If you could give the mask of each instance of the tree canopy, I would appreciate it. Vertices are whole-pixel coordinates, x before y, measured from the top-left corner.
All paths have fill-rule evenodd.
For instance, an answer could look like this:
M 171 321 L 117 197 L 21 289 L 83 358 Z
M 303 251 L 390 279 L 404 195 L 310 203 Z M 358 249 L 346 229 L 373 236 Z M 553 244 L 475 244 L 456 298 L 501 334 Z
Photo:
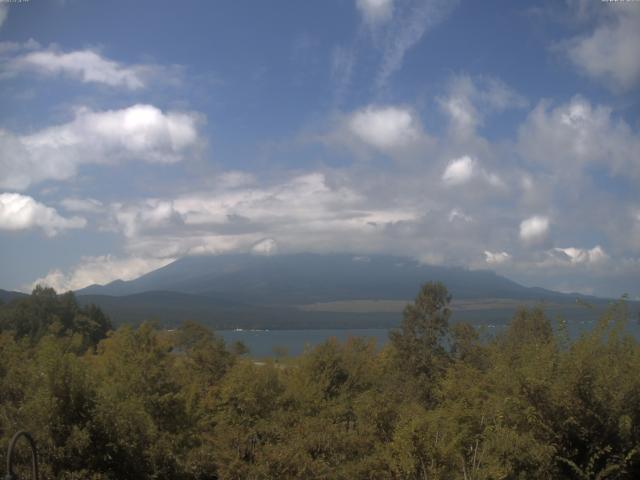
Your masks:
M 520 309 L 503 333 L 484 340 L 471 324 L 450 324 L 450 295 L 442 284 L 428 282 L 405 310 L 401 326 L 390 334 L 390 342 L 381 348 L 368 339 L 329 340 L 297 357 L 255 360 L 239 345 L 228 347 L 218 335 L 190 321 L 174 332 L 151 323 L 111 330 L 109 320 L 95 307 L 79 307 L 72 294 L 57 295 L 51 289 L 37 288 L 30 297 L 0 305 L 0 437 L 5 446 L 13 432 L 23 428 L 33 433 L 39 446 L 43 479 L 368 479 L 609 479 L 640 479 L 640 344 L 624 330 L 627 312 L 623 301 L 613 305 L 594 330 L 571 342 L 555 332 L 543 309 Z M 5 461 L 1 448 L 0 465 Z

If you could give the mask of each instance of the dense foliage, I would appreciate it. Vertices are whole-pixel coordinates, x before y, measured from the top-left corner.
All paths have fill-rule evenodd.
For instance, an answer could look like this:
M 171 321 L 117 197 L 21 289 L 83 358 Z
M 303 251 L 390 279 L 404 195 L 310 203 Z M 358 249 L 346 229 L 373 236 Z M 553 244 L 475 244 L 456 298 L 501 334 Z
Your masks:
M 18 428 L 32 431 L 39 446 L 44 478 L 77 479 L 398 479 L 607 479 L 640 478 L 640 344 L 623 332 L 627 314 L 624 302 L 614 304 L 592 332 L 572 342 L 561 332 L 555 335 L 542 309 L 520 310 L 504 334 L 482 343 L 474 327 L 464 324 L 449 325 L 449 294 L 441 284 L 426 284 L 405 311 L 403 323 L 383 349 L 357 337 L 342 343 L 330 340 L 296 358 L 257 362 L 248 357 L 242 345 L 227 349 L 222 340 L 205 328 L 189 322 L 177 331 L 164 331 L 149 323 L 110 331 L 109 322 L 97 308 L 79 308 L 71 294 L 57 296 L 51 289 L 36 289 L 31 296 L 0 307 L 0 434 L 3 446 Z

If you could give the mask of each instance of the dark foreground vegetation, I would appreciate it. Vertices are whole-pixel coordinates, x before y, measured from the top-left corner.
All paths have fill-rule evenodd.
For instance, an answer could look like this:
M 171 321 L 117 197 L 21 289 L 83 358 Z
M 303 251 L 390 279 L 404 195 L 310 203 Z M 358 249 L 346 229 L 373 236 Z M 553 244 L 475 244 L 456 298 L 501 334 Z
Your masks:
M 623 331 L 627 316 L 625 302 L 614 304 L 592 332 L 571 343 L 562 330 L 555 335 L 542 309 L 518 311 L 504 335 L 481 343 L 474 328 L 465 324 L 448 325 L 450 296 L 441 284 L 426 284 L 404 313 L 403 323 L 383 350 L 357 337 L 344 343 L 329 341 L 293 359 L 254 363 L 238 345 L 231 348 L 207 329 L 191 322 L 171 333 L 147 323 L 137 328 L 124 326 L 112 331 L 108 320 L 97 307 L 79 307 L 72 294 L 58 295 L 50 289 L 37 288 L 31 296 L 0 307 L 0 436 L 3 446 L 17 429 L 32 431 L 39 447 L 44 478 L 69 479 L 519 479 L 640 479 L 640 345 Z

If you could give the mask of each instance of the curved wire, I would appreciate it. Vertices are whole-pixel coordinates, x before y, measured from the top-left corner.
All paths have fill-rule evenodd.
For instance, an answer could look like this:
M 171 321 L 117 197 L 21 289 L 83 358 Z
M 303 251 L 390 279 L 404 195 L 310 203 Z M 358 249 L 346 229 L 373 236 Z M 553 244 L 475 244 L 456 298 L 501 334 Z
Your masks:
M 38 472 L 37 451 L 35 442 L 29 433 L 21 430 L 14 435 L 10 441 L 7 453 L 7 474 L 4 480 L 18 480 L 13 470 L 13 451 L 17 442 L 20 437 L 24 437 L 28 442 L 31 448 L 32 466 L 32 479 L 38 480 Z

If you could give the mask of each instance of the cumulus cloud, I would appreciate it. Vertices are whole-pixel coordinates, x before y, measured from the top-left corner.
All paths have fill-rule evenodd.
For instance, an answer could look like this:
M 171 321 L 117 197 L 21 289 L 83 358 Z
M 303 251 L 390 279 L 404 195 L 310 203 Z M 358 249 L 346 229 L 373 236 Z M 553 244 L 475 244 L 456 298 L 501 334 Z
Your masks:
M 562 258 L 572 264 L 593 264 L 602 262 L 608 258 L 608 256 L 601 246 L 597 245 L 591 249 L 584 249 L 572 247 L 564 248 L 555 248 L 554 250 L 557 254 L 561 254 Z
M 122 233 L 126 253 L 135 257 L 174 258 L 185 255 L 233 252 L 270 252 L 274 244 L 279 252 L 311 251 L 318 252 L 345 251 L 355 255 L 379 252 L 406 254 L 427 261 L 495 269 L 505 274 L 539 272 L 553 272 L 558 277 L 587 268 L 600 273 L 609 262 L 594 262 L 598 254 L 555 250 L 550 240 L 550 219 L 544 215 L 529 216 L 536 212 L 552 212 L 554 217 L 564 220 L 553 224 L 553 238 L 563 240 L 562 245 L 580 245 L 581 238 L 575 235 L 576 225 L 601 225 L 604 233 L 607 216 L 592 208 L 599 200 L 610 207 L 619 200 L 598 196 L 597 186 L 587 196 L 580 182 L 572 182 L 580 205 L 572 205 L 564 184 L 549 180 L 591 163 L 606 165 L 594 152 L 578 150 L 581 157 L 576 161 L 571 137 L 579 136 L 581 141 L 592 141 L 588 136 L 599 135 L 595 126 L 587 127 L 588 134 L 576 133 L 583 129 L 584 116 L 597 118 L 610 135 L 628 142 L 634 139 L 633 131 L 605 107 L 593 106 L 579 97 L 564 105 L 541 104 L 526 119 L 515 144 L 508 139 L 499 147 L 475 133 L 474 141 L 447 136 L 425 153 L 421 143 L 424 136 L 416 111 L 407 107 L 369 106 L 338 118 L 342 141 L 394 155 L 408 145 L 421 153 L 421 162 L 405 162 L 383 171 L 363 162 L 346 167 L 293 173 L 268 180 L 239 170 L 221 173 L 207 183 L 208 187 L 186 193 L 107 205 L 113 228 Z M 504 108 L 505 100 L 479 100 L 486 88 L 470 96 L 483 112 Z M 607 238 L 601 242 L 603 252 L 620 252 L 620 247 L 612 245 L 624 229 L 615 230 L 606 224 Z M 554 158 L 540 158 L 540 151 L 556 141 L 561 147 Z M 632 152 L 632 148 L 611 144 L 607 152 Z M 632 166 L 632 158 L 619 153 L 621 165 Z M 459 165 L 445 175 L 447 168 L 463 158 Z M 525 145 L 525 132 L 536 140 Z M 503 189 L 480 188 L 503 184 Z M 554 138 L 554 130 L 568 130 Z M 466 188 L 449 188 L 457 182 Z M 627 229 L 623 236 L 635 236 Z M 624 210 L 626 216 L 637 212 Z M 553 125 L 547 131 L 545 121 Z M 563 195 L 561 204 L 555 201 Z
M 165 200 L 153 199 L 148 199 L 134 206 L 128 206 L 120 204 L 113 205 L 114 215 L 118 225 L 126 236 L 131 237 L 136 236 L 141 228 L 147 231 L 156 230 L 183 222 L 182 218 L 175 208 L 173 202 Z
M 47 236 L 55 236 L 62 230 L 84 228 L 86 225 L 86 220 L 82 218 L 78 217 L 67 218 L 62 216 L 54 209 L 36 201 L 32 197 L 15 193 L 2 193 L 0 196 L 0 230 L 24 230 L 34 228 L 41 228 Z
M 606 14 L 601 14 L 593 31 L 585 35 L 579 35 L 562 44 L 561 47 L 569 58 L 583 73 L 603 83 L 613 90 L 629 90 L 640 82 L 640 57 L 636 48 L 640 43 L 640 11 L 635 4 L 629 5 L 607 5 Z
M 597 250 L 572 247 L 553 249 L 549 243 L 549 218 L 541 216 L 525 218 L 533 212 L 553 212 L 554 218 L 568 219 L 554 226 L 554 237 L 568 239 L 563 245 L 579 245 L 580 240 L 570 235 L 572 227 L 563 205 L 553 205 L 560 182 L 547 181 L 556 174 L 567 175 L 592 163 L 627 175 L 640 171 L 633 153 L 639 151 L 637 135 L 625 122 L 616 118 L 609 107 L 592 105 L 579 96 L 559 107 L 543 102 L 530 113 L 520 129 L 515 146 L 509 138 L 501 146 L 484 138 L 475 130 L 491 112 L 522 107 L 527 101 L 498 81 L 459 76 L 446 96 L 438 99 L 456 131 L 467 130 L 471 136 L 449 135 L 435 143 L 422 129 L 417 111 L 407 106 L 371 105 L 339 117 L 340 143 L 368 153 L 369 149 L 397 157 L 409 147 L 421 162 L 407 162 L 392 170 L 372 169 L 366 164 L 322 172 L 299 170 L 292 176 L 269 181 L 242 171 L 225 172 L 207 182 L 208 190 L 198 189 L 185 194 L 105 205 L 90 198 L 69 197 L 57 203 L 70 212 L 103 212 L 110 220 L 112 229 L 122 233 L 126 253 L 135 259 L 152 257 L 161 263 L 183 255 L 239 251 L 269 254 L 274 252 L 311 251 L 390 252 L 410 255 L 429 262 L 462 264 L 508 272 L 523 264 L 538 272 L 548 268 L 576 272 L 583 268 L 601 268 Z M 0 183 L 15 184 L 18 173 L 23 175 L 22 188 L 47 178 L 71 178 L 84 163 L 108 163 L 133 160 L 168 163 L 184 160 L 199 146 L 198 115 L 184 114 L 180 121 L 193 135 L 176 135 L 186 141 L 172 142 L 168 118 L 173 115 L 146 105 L 110 112 L 77 111 L 75 120 L 28 135 L 0 134 L 0 167 L 10 175 L 0 175 Z M 127 260 L 114 258 L 109 261 L 86 261 L 86 267 L 65 273 L 54 271 L 47 276 L 62 289 L 124 277 L 129 270 L 118 270 L 118 262 Z M 571 213 L 598 221 L 589 204 L 591 196 L 579 191 L 582 207 Z M 149 120 L 127 123 L 125 111 L 150 108 Z M 475 188 L 489 185 L 502 188 L 499 202 L 486 200 L 485 191 L 495 199 L 497 189 Z M 103 270 L 92 263 L 115 267 L 116 273 L 102 277 Z M 614 250 L 611 237 L 602 243 L 602 253 Z M 9 158 L 26 158 L 28 162 L 10 162 Z M 428 152 L 423 148 L 425 137 L 431 142 Z M 541 261 L 552 255 L 556 263 Z M 467 188 L 448 188 L 456 184 Z
M 0 182 L 0 188 L 23 190 L 33 184 L 47 179 L 64 180 L 73 177 L 81 164 L 109 164 L 129 160 L 138 160 L 151 163 L 175 163 L 183 160 L 193 153 L 201 143 L 198 132 L 199 115 L 193 113 L 175 112 L 164 112 L 151 105 L 138 104 L 121 110 L 93 111 L 87 108 L 80 108 L 76 110 L 74 119 L 68 123 L 46 128 L 31 134 L 19 135 L 0 129 L 0 168 L 3 172 Z
M 450 161 L 444 171 L 441 178 L 446 187 L 464 185 L 469 182 L 474 178 L 479 178 L 483 180 L 489 185 L 495 188 L 504 188 L 505 184 L 499 175 L 485 170 L 479 166 L 479 162 L 468 155 L 466 155 Z
M 640 276 L 640 262 L 637 258 L 623 257 L 616 258 L 609 255 L 604 247 L 597 245 L 592 248 L 569 247 L 565 248 L 554 248 L 538 251 L 529 255 L 520 254 L 512 256 L 511 260 L 502 264 L 491 264 L 492 268 L 509 277 L 526 285 L 536 285 L 568 293 L 579 292 L 604 297 L 616 298 L 626 292 L 635 294 Z
M 167 72 L 157 66 L 145 65 L 131 65 L 127 66 L 103 56 L 97 51 L 89 49 L 67 52 L 63 52 L 54 48 L 50 48 L 21 54 L 9 60 L 3 68 L 5 74 L 15 74 L 23 72 L 30 72 L 46 76 L 64 76 L 78 80 L 84 83 L 93 83 L 131 90 L 139 90 L 147 87 L 150 79 L 164 76 Z
M 393 0 L 356 0 L 356 5 L 358 9 L 362 14 L 367 22 L 374 25 L 380 23 L 390 20 L 393 13 Z
M 536 215 L 522 221 L 520 224 L 520 228 L 519 233 L 520 239 L 526 243 L 540 243 L 546 241 L 549 231 L 549 219 L 545 216 Z
M 262 240 L 258 242 L 251 248 L 251 252 L 256 255 L 261 255 L 268 256 L 276 254 L 278 250 L 276 241 L 270 238 Z
M 412 208 L 401 208 L 397 205 L 371 206 L 366 198 L 350 186 L 332 182 L 323 173 L 316 172 L 293 177 L 272 185 L 220 188 L 213 191 L 195 192 L 167 200 L 153 199 L 127 204 L 111 205 L 114 227 L 125 235 L 129 251 L 137 255 L 149 252 L 158 256 L 168 256 L 235 251 L 274 252 L 274 248 L 299 251 L 305 247 L 315 251 L 333 247 L 346 239 L 355 243 L 378 238 L 388 229 L 403 223 L 414 221 L 418 215 Z
M 460 185 L 468 182 L 473 177 L 476 166 L 476 161 L 467 155 L 450 161 L 443 174 L 442 179 L 445 184 L 453 186 Z
M 481 117 L 473 104 L 469 98 L 465 96 L 456 94 L 452 94 L 446 98 L 439 100 L 440 108 L 449 116 L 453 130 L 457 133 L 463 135 L 468 135 L 474 132 L 481 121 Z
M 464 222 L 468 222 L 472 221 L 472 218 L 461 210 L 457 208 L 453 208 L 449 213 L 448 217 L 448 221 L 451 222 L 460 221 Z
M 569 102 L 553 108 L 546 102 L 541 102 L 529 115 L 527 119 L 519 129 L 518 142 L 518 149 L 521 155 L 534 164 L 555 168 L 560 165 L 559 173 L 574 175 L 588 165 L 598 164 L 615 174 L 640 177 L 640 164 L 637 160 L 637 153 L 640 149 L 640 138 L 623 119 L 615 120 L 611 108 L 604 106 L 595 106 L 580 96 L 576 96 Z
M 121 258 L 111 255 L 95 256 L 82 257 L 79 264 L 74 266 L 66 273 L 59 269 L 52 270 L 45 276 L 34 281 L 30 287 L 32 288 L 39 284 L 49 286 L 60 292 L 80 289 L 95 284 L 105 284 L 118 279 L 125 280 L 132 280 L 151 271 L 166 265 L 175 259 L 169 258 L 147 258 L 131 257 Z
M 343 171 L 312 172 L 270 182 L 254 179 L 249 182 L 211 183 L 209 188 L 162 199 L 158 198 L 108 205 L 104 207 L 111 217 L 114 229 L 122 233 L 125 252 L 132 258 L 171 259 L 187 255 L 245 252 L 264 254 L 302 252 L 350 252 L 357 256 L 383 252 L 410 256 L 428 263 L 467 265 L 473 268 L 492 268 L 515 279 L 535 285 L 548 274 L 552 280 L 544 286 L 553 287 L 587 269 L 593 275 L 600 274 L 614 263 L 596 261 L 601 256 L 598 247 L 581 250 L 576 247 L 553 249 L 547 241 L 551 220 L 540 215 L 523 219 L 520 241 L 513 222 L 522 214 L 516 201 L 487 203 L 477 198 L 456 195 L 455 203 L 437 188 L 442 181 L 439 175 L 378 175 L 364 169 L 348 175 Z M 571 238 L 572 226 L 566 222 L 555 225 L 557 237 Z M 53 271 L 49 279 L 62 278 L 69 285 L 72 272 L 62 273 Z M 605 256 L 610 243 L 603 243 L 599 247 Z
M 369 106 L 352 114 L 348 121 L 348 128 L 352 135 L 367 145 L 382 151 L 388 151 L 406 147 L 417 141 L 420 136 L 420 129 L 419 124 L 414 115 L 409 109 L 400 107 L 390 106 L 381 107 Z
M 478 126 L 482 124 L 485 116 L 490 113 L 503 111 L 508 109 L 525 107 L 528 103 L 526 98 L 497 78 L 488 76 L 455 75 L 449 82 L 447 94 L 437 99 L 441 110 L 449 117 L 453 131 L 458 135 L 463 137 L 472 135 Z
M 511 259 L 511 255 L 504 251 L 498 252 L 492 252 L 485 249 L 484 254 L 486 263 L 492 265 L 499 265 L 505 263 Z

